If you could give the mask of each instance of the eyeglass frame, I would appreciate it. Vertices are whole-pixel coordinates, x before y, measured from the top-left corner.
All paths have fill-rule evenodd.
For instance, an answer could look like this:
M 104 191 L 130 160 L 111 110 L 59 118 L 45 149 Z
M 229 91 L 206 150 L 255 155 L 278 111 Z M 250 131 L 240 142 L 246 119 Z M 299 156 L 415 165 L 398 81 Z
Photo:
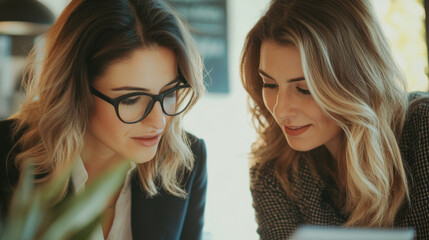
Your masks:
M 114 106 L 116 114 L 119 120 L 127 124 L 133 124 L 142 121 L 146 117 L 147 117 L 152 110 L 155 104 L 159 101 L 163 112 L 164 113 L 169 116 L 177 116 L 185 111 L 192 101 L 193 93 L 192 94 L 191 99 L 183 109 L 183 110 L 177 113 L 173 114 L 168 114 L 164 108 L 163 102 L 166 95 L 179 89 L 186 88 L 191 88 L 188 82 L 181 77 L 179 77 L 178 83 L 185 83 L 182 85 L 178 85 L 171 88 L 163 92 L 156 95 L 144 92 L 134 92 L 120 96 L 116 98 L 111 98 L 94 88 L 95 87 L 90 86 L 90 90 L 92 94 L 101 99 Z M 142 116 L 137 121 L 128 122 L 122 119 L 119 113 L 119 103 L 124 99 L 135 96 L 139 96 L 141 95 L 147 96 L 151 97 L 151 100 L 148 104 Z

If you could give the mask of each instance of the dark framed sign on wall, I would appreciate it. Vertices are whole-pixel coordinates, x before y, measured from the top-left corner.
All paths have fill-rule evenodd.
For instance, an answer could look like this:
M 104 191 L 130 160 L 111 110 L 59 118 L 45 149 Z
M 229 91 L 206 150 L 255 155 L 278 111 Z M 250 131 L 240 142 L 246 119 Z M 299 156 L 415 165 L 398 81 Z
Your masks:
M 208 93 L 229 93 L 228 66 L 227 32 L 227 23 L 226 0 L 167 0 L 188 22 L 191 28 L 191 32 L 195 41 L 199 51 L 203 58 L 206 70 L 205 75 L 205 81 L 207 84 Z

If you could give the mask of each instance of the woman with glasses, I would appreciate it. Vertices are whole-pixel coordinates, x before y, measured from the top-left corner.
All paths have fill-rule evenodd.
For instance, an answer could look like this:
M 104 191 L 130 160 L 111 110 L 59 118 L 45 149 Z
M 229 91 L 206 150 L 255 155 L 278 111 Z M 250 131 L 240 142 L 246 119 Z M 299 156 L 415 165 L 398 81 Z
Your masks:
M 414 228 L 418 239 L 429 239 L 429 99 L 427 93 L 407 93 L 405 80 L 393 59 L 387 41 L 368 0 L 274 0 L 266 13 L 256 24 L 246 37 L 241 63 L 242 82 L 252 101 L 251 110 L 259 137 L 252 148 L 251 188 L 260 239 L 286 239 L 300 226 L 305 224 L 356 227 Z
M 85 186 L 107 169 L 119 162 L 130 160 L 130 167 L 121 190 L 115 195 L 103 213 L 103 220 L 94 235 L 95 239 L 201 239 L 207 182 L 206 167 L 206 153 L 204 141 L 184 131 L 181 118 L 195 103 L 204 91 L 202 75 L 202 62 L 185 24 L 169 6 L 160 0 L 116 0 L 108 1 L 86 0 L 72 0 L 65 9 L 40 43 L 32 52 L 25 77 L 27 94 L 27 99 L 18 112 L 8 120 L 0 122 L 1 214 L 7 214 L 10 199 L 24 164 L 31 159 L 38 184 L 51 182 L 69 166 L 73 166 L 68 186 L 64 186 L 64 194 L 57 199 L 62 200 L 65 195 L 83 191 Z

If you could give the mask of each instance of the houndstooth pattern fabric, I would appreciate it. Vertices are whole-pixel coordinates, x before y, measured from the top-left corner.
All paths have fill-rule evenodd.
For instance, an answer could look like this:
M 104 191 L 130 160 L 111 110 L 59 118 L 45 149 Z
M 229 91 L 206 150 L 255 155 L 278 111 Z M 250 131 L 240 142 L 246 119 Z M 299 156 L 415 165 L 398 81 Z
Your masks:
M 313 174 L 305 160 L 300 158 L 298 176 L 291 176 L 292 182 L 295 186 L 297 200 L 293 201 L 287 196 L 280 183 L 276 178 L 274 172 L 275 160 L 268 161 L 262 166 L 256 165 L 250 169 L 251 182 L 250 186 L 253 199 L 253 205 L 258 226 L 257 232 L 262 240 L 275 240 L 286 239 L 301 225 L 306 224 L 340 226 L 347 222 L 347 216 L 342 215 L 329 198 L 324 181 Z M 410 203 L 406 203 L 398 213 L 395 220 L 395 227 L 413 227 L 417 233 L 415 239 L 421 240 L 429 239 L 429 97 L 410 108 L 409 117 L 404 126 L 400 142 L 400 146 L 406 169 L 409 175 Z M 419 94 L 412 94 L 412 98 Z

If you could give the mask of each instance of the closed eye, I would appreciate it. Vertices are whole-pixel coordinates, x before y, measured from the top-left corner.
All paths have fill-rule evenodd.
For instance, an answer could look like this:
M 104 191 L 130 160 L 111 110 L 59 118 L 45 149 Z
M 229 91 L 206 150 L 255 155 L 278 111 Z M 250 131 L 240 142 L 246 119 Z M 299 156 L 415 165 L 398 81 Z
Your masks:
M 176 98 L 176 92 L 178 91 L 172 91 L 170 92 L 163 97 L 165 98 Z
M 141 97 L 136 97 L 134 98 L 127 98 L 121 101 L 120 104 L 127 105 L 132 105 L 136 103 L 140 98 Z
M 268 88 L 273 89 L 278 87 L 278 85 L 277 84 L 267 83 L 263 83 L 263 88 Z
M 298 91 L 299 92 L 305 95 L 311 95 L 311 92 L 309 90 L 300 88 L 301 87 L 296 87 L 296 88 Z

